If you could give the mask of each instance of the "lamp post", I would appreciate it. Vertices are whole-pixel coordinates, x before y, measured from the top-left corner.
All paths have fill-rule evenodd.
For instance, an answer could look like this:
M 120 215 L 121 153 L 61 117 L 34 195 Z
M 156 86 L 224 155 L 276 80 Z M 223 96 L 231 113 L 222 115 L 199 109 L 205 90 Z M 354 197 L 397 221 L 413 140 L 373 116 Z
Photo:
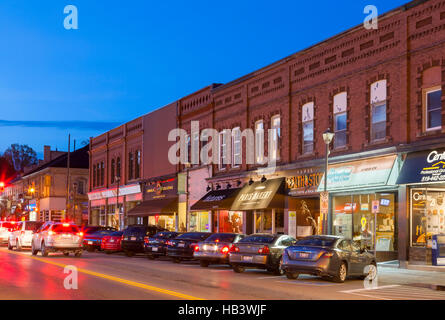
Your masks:
M 326 156 L 325 160 L 324 177 L 324 191 L 322 197 L 321 195 L 322 201 L 322 208 L 324 217 L 323 218 L 323 230 L 326 234 L 327 230 L 327 224 L 328 208 L 328 204 L 329 198 L 327 192 L 327 184 L 328 166 L 328 162 L 329 152 L 330 154 L 329 146 L 333 139 L 335 135 L 335 133 L 331 132 L 329 127 L 323 134 L 323 139 L 326 145 Z
M 120 217 L 119 202 L 119 197 L 120 179 L 120 175 L 119 175 L 115 177 L 116 183 L 117 181 L 117 188 L 116 205 L 116 212 L 117 218 L 116 220 L 118 225 L 117 226 L 118 229 L 120 229 L 121 221 Z
M 33 196 L 35 192 L 35 189 L 32 185 L 28 187 L 28 193 L 27 206 L 24 208 L 27 208 L 28 212 L 28 220 L 30 217 L 29 218 L 30 214 L 30 201 Z

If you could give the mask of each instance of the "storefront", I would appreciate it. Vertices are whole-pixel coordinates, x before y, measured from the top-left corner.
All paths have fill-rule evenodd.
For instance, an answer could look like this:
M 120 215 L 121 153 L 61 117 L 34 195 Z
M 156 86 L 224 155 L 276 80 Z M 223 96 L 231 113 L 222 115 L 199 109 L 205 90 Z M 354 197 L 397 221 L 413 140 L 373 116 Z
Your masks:
M 409 258 L 410 262 L 423 262 L 431 264 L 432 235 L 445 234 L 445 148 L 441 149 L 431 150 L 416 152 L 408 154 L 404 163 L 397 183 L 401 185 L 406 185 L 406 189 L 409 206 Z
M 286 187 L 288 215 L 287 225 L 288 225 L 287 233 L 292 236 L 298 238 L 302 238 L 306 236 L 322 233 L 322 221 L 320 213 L 320 196 L 317 189 L 323 176 L 323 172 L 322 168 L 307 168 L 293 171 L 286 172 Z
M 130 219 L 135 219 L 138 224 L 155 225 L 173 231 L 177 230 L 178 195 L 177 192 L 177 180 L 176 176 L 170 176 L 168 177 L 160 177 L 145 181 L 144 201 L 130 209 L 127 214 Z
M 233 188 L 235 189 L 212 190 L 191 207 L 189 217 L 190 217 L 189 226 L 189 231 L 216 232 L 242 233 L 243 227 L 243 212 L 230 210 L 235 198 L 241 189 L 242 188 Z
M 329 230 L 330 234 L 343 236 L 360 242 L 361 246 L 375 252 L 378 260 L 390 260 L 397 259 L 397 216 L 398 208 L 397 204 L 398 188 L 396 184 L 400 165 L 400 161 L 397 155 L 386 156 L 330 165 L 327 177 L 327 189 L 330 199 L 330 213 L 328 217 Z M 323 192 L 324 184 L 324 176 L 318 189 Z
M 243 212 L 243 233 L 251 234 L 252 233 L 284 233 L 284 211 L 285 205 L 284 178 L 278 178 L 276 179 L 263 179 L 259 181 L 247 183 L 238 193 L 231 207 L 231 211 Z

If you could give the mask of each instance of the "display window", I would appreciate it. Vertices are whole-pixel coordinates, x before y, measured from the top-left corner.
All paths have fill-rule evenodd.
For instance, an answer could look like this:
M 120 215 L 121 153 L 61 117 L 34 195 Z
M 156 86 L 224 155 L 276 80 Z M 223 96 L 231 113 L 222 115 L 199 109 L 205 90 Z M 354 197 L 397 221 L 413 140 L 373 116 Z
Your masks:
M 332 234 L 342 236 L 360 242 L 362 247 L 377 251 L 395 251 L 396 241 L 395 219 L 396 205 L 396 198 L 394 193 L 373 193 L 369 194 L 362 194 L 333 197 Z
M 175 231 L 175 216 L 173 215 L 156 215 L 154 216 L 150 216 L 148 221 L 150 225 L 156 225 L 162 228 L 166 229 L 170 231 Z
M 219 221 L 219 232 L 236 233 L 242 233 L 243 219 L 243 212 L 241 211 L 236 211 L 220 210 L 218 215 Z
M 272 233 L 272 211 L 270 210 L 266 210 L 262 211 L 256 211 L 256 215 L 255 226 L 256 233 Z
M 210 232 L 209 212 L 205 211 L 206 212 L 191 212 L 189 215 L 189 231 L 192 232 Z
M 418 247 L 432 246 L 432 236 L 445 233 L 445 189 L 427 189 L 411 189 L 410 197 L 411 221 L 411 246 Z

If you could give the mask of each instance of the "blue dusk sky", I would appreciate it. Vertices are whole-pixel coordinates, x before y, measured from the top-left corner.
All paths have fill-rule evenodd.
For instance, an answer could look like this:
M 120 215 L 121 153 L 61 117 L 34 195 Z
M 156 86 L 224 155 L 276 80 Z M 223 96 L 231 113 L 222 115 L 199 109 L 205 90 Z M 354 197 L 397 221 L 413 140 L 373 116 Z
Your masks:
M 0 154 L 12 143 L 28 144 L 42 156 L 43 144 L 66 151 L 68 133 L 79 143 L 121 124 L 169 103 L 212 83 L 226 83 L 364 22 L 363 8 L 369 4 L 376 5 L 380 15 L 407 2 L 399 0 L 310 1 L 284 0 L 169 1 L 133 0 L 126 1 L 108 0 L 50 0 L 40 1 L 18 0 L 1 0 L 0 5 L 0 147 Z M 64 6 L 73 4 L 78 8 L 78 30 L 64 29 Z

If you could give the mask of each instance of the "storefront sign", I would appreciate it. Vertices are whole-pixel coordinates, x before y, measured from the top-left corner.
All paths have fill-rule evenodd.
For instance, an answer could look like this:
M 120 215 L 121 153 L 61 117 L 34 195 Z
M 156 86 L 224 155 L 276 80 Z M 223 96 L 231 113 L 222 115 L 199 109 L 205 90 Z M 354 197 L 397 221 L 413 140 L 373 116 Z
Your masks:
M 379 200 L 373 200 L 372 203 L 372 213 L 379 213 L 380 205 L 380 204 Z
M 434 150 L 412 153 L 408 155 L 404 163 L 397 183 L 400 184 L 429 183 L 445 182 L 445 149 L 437 149 L 439 150 Z
M 308 169 L 299 174 L 287 177 L 286 178 L 286 186 L 289 191 L 288 194 L 292 196 L 296 196 L 312 194 L 316 193 L 321 180 L 323 176 L 323 171 L 316 169 Z
M 106 198 L 117 197 L 117 188 L 113 188 L 115 189 L 109 189 L 90 192 L 88 193 L 88 197 L 90 201 L 103 199 Z M 121 196 L 139 193 L 141 192 L 141 188 L 139 184 L 135 184 L 133 185 L 123 186 L 119 187 L 119 196 Z
M 283 185 L 284 179 L 282 178 L 267 180 L 265 182 L 257 181 L 250 185 L 248 184 L 241 189 L 233 203 L 231 210 L 233 211 L 256 210 L 264 209 L 268 208 L 280 187 Z M 284 207 L 284 196 L 280 204 L 273 204 L 280 208 Z
M 155 199 L 159 199 L 167 197 L 176 196 L 177 194 L 177 178 L 171 178 L 169 179 L 161 179 L 154 181 L 148 182 L 146 186 L 146 200 Z
M 327 177 L 327 187 L 328 191 L 334 191 L 348 189 L 382 186 L 387 185 L 397 156 L 395 155 L 352 162 L 339 164 L 330 165 Z M 323 186 L 325 176 L 323 178 L 318 189 L 320 192 L 321 186 Z

